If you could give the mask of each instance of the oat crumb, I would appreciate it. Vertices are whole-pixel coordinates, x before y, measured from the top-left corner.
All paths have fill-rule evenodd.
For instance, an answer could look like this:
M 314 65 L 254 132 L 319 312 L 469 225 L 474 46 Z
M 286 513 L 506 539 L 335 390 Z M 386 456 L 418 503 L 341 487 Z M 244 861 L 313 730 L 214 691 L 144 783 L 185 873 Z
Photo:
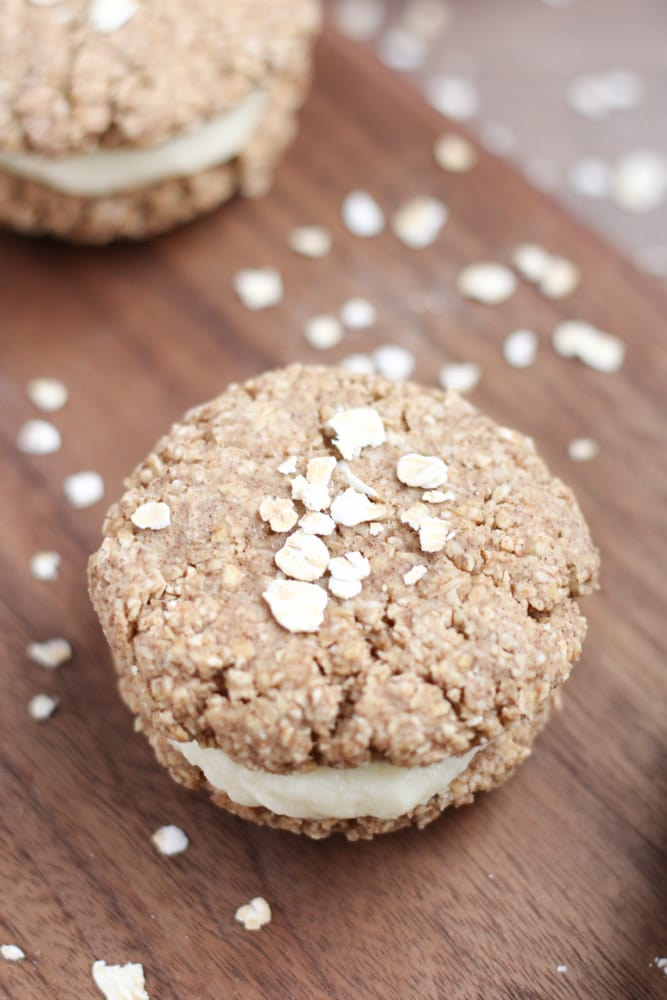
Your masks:
M 177 826 L 173 825 L 166 825 L 157 829 L 151 836 L 151 842 L 158 852 L 166 856 L 173 856 L 184 852 L 189 847 L 189 839 L 183 830 Z
M 33 554 L 30 560 L 30 573 L 36 579 L 42 581 L 53 581 L 57 580 L 61 563 L 61 558 L 60 554 L 54 551 L 40 551 Z
M 64 481 L 63 487 L 65 495 L 71 505 L 77 509 L 83 509 L 91 506 L 100 501 L 104 494 L 104 483 L 102 478 L 97 472 L 85 470 L 68 476 Z
M 59 702 L 58 698 L 45 694 L 38 694 L 32 697 L 28 705 L 28 712 L 31 718 L 37 721 L 44 721 L 52 716 L 58 708 Z
M 161 530 L 167 527 L 171 524 L 171 512 L 169 506 L 163 502 L 148 501 L 142 504 L 132 513 L 131 518 L 132 523 L 140 529 Z
M 29 645 L 27 649 L 27 654 L 30 660 L 47 669 L 55 669 L 72 658 L 72 646 L 68 641 L 62 638 L 53 638 L 42 642 L 34 642 Z
M 16 962 L 23 960 L 26 956 L 24 951 L 19 946 L 12 944 L 4 944 L 0 946 L 0 954 L 5 961 Z
M 277 532 L 285 532 L 291 530 L 297 522 L 298 514 L 296 509 L 292 501 L 288 499 L 276 497 L 267 497 L 261 503 L 259 507 L 259 512 L 260 516 L 264 522 L 268 522 L 272 531 Z
M 406 585 L 414 585 L 427 574 L 427 567 L 418 563 L 403 575 L 403 580 Z
M 246 930 L 258 930 L 269 923 L 272 919 L 272 915 L 270 907 L 267 901 L 262 897 L 255 897 L 248 903 L 238 908 L 235 915 L 235 919 L 244 925 Z
M 145 989 L 145 983 L 143 965 L 136 963 L 128 963 L 124 965 L 109 965 L 103 960 L 93 962 L 92 975 L 95 984 L 107 1000 L 151 1000 Z
M 292 230 L 289 237 L 289 245 L 293 251 L 303 256 L 311 258 L 322 258 L 330 252 L 332 244 L 332 237 L 328 230 L 320 226 L 302 226 Z
M 66 403 L 68 399 L 68 390 L 64 383 L 54 378 L 38 377 L 29 381 L 26 390 L 28 397 L 35 407 L 45 412 L 54 412 L 60 410 Z
M 597 456 L 599 452 L 599 447 L 596 441 L 590 438 L 578 438 L 572 440 L 568 446 L 568 455 L 573 461 L 582 462 L 591 460 Z
M 274 268 L 267 267 L 259 269 L 243 269 L 236 274 L 233 282 L 235 291 L 245 306 L 252 311 L 263 310 L 280 302 L 283 296 L 283 284 L 281 274 Z
M 328 598 L 327 592 L 321 587 L 313 583 L 290 580 L 275 579 L 270 583 L 263 595 L 276 621 L 288 631 L 293 633 L 308 632 L 316 632 L 322 623 Z
M 61 447 L 62 439 L 59 431 L 54 425 L 47 421 L 39 419 L 30 419 L 22 426 L 17 436 L 16 443 L 19 450 L 26 454 L 41 456 L 57 452 Z

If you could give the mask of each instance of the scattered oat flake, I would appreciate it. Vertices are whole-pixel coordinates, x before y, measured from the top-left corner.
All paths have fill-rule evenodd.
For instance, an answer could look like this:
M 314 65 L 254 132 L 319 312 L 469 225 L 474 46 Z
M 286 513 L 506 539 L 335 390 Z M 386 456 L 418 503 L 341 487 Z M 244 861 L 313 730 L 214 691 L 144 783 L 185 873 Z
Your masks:
M 302 531 L 308 534 L 327 536 L 334 532 L 336 525 L 335 521 L 327 514 L 313 511 L 305 514 L 298 522 Z
M 614 170 L 611 189 L 611 198 L 617 206 L 627 211 L 637 213 L 652 211 L 662 204 L 667 194 L 667 158 L 649 150 L 639 150 L 622 157 Z
M 166 825 L 157 829 L 151 836 L 151 842 L 158 852 L 166 856 L 173 856 L 184 852 L 189 847 L 189 839 L 183 830 L 175 825 Z
M 535 284 L 542 280 L 549 264 L 550 254 L 542 247 L 536 244 L 521 244 L 513 251 L 512 260 L 514 265 L 521 276 L 526 280 Z
M 434 146 L 434 156 L 437 164 L 444 170 L 451 173 L 463 173 L 472 169 L 477 162 L 478 158 L 475 148 L 466 138 L 455 133 L 446 133 L 437 140 Z
M 569 177 L 570 185 L 577 194 L 593 199 L 602 199 L 608 197 L 611 186 L 612 173 L 610 165 L 599 158 L 591 157 L 586 157 L 574 162 L 569 171 Z
M 563 964 L 560 964 L 556 966 L 556 972 L 560 974 L 566 973 L 567 971 L 567 965 Z
M 282 474 L 290 475 L 296 472 L 298 461 L 297 456 L 290 456 L 277 467 L 277 471 Z
M 481 379 L 481 369 L 477 364 L 470 362 L 452 363 L 444 365 L 439 372 L 439 381 L 441 386 L 445 389 L 452 389 L 461 393 L 465 393 L 475 388 Z
M 423 520 L 430 516 L 428 508 L 422 503 L 415 503 L 401 513 L 400 518 L 401 523 L 407 523 L 413 530 L 418 531 Z
M 361 581 L 346 581 L 336 577 L 331 577 L 328 584 L 330 592 L 340 599 L 350 599 L 357 596 L 361 593 L 362 587 Z
M 330 252 L 332 244 L 332 237 L 328 230 L 320 226 L 302 226 L 292 230 L 289 237 L 289 244 L 292 250 L 303 256 L 311 258 L 320 258 L 325 256 Z
M 596 441 L 590 438 L 578 438 L 572 440 L 568 446 L 568 455 L 574 461 L 582 462 L 591 460 L 597 456 L 599 452 L 599 447 Z
M 66 497 L 72 506 L 78 509 L 83 509 L 93 505 L 101 500 L 104 494 L 104 483 L 102 477 L 96 472 L 87 470 L 70 475 L 64 480 L 63 487 Z
M 466 77 L 451 75 L 440 75 L 432 78 L 426 83 L 425 95 L 428 102 L 433 108 L 442 114 L 456 121 L 465 121 L 474 117 L 479 107 L 479 97 L 475 85 Z
M 327 547 L 318 536 L 298 530 L 289 536 L 282 547 L 275 555 L 275 562 L 285 575 L 300 581 L 312 582 L 322 577 L 326 571 L 329 561 L 329 553 Z
M 297 510 L 291 500 L 285 498 L 273 497 L 267 497 L 261 503 L 259 507 L 259 513 L 262 520 L 269 523 L 271 530 L 275 532 L 285 532 L 291 530 L 297 522 L 298 516 Z
M 30 419 L 22 426 L 17 436 L 16 442 L 18 449 L 26 454 L 37 455 L 45 455 L 54 453 L 60 449 L 62 442 L 60 433 L 54 425 L 47 421 L 39 419 Z
M 27 654 L 30 660 L 47 669 L 55 669 L 71 659 L 73 653 L 71 644 L 66 640 L 62 638 L 54 638 L 41 642 L 33 642 L 27 648 Z
M 392 228 L 395 235 L 408 247 L 414 249 L 421 249 L 432 245 L 437 239 L 448 218 L 448 209 L 439 199 L 428 196 L 420 196 L 412 199 L 403 205 L 394 215 L 392 221 Z
M 506 157 L 516 148 L 516 136 L 509 126 L 502 121 L 490 120 L 481 124 L 479 130 L 480 140 L 486 149 L 494 155 Z
M 131 516 L 132 523 L 140 529 L 161 530 L 167 527 L 171 524 L 171 512 L 169 506 L 163 502 L 148 501 L 142 504 L 135 510 Z
M 307 510 L 316 511 L 322 511 L 329 507 L 331 500 L 329 490 L 327 485 L 309 483 L 304 476 L 300 475 L 291 480 L 291 485 L 292 499 L 298 500 L 303 503 Z
M 145 983 L 143 965 L 136 963 L 128 963 L 124 965 L 109 965 L 104 961 L 95 961 L 92 967 L 92 976 L 95 984 L 107 1000 L 151 1000 L 145 989 Z
M 349 460 L 358 457 L 364 447 L 376 447 L 385 443 L 386 435 L 382 419 L 378 411 L 371 407 L 354 407 L 335 414 L 328 422 L 327 426 L 336 433 L 333 444 L 337 447 L 343 458 Z
M 91 0 L 88 9 L 88 19 L 94 29 L 100 33 L 110 33 L 116 31 L 128 22 L 138 12 L 138 4 L 133 0 Z
M 12 944 L 2 944 L 0 947 L 0 954 L 5 961 L 15 962 L 23 960 L 26 956 L 24 951 L 19 946 Z
M 270 906 L 266 900 L 262 897 L 255 897 L 248 903 L 238 908 L 235 915 L 235 919 L 244 925 L 246 930 L 258 930 L 270 922 L 272 917 Z
M 382 62 L 386 65 L 400 72 L 411 72 L 420 68 L 426 59 L 427 51 L 427 45 L 423 39 L 399 26 L 390 28 L 384 33 L 378 42 L 377 47 L 378 54 Z
M 30 560 L 30 573 L 35 579 L 43 581 L 54 581 L 58 578 L 61 561 L 61 555 L 54 551 L 40 551 L 33 554 Z
M 341 463 L 341 468 L 345 475 L 349 486 L 371 498 L 377 498 L 379 493 L 371 486 L 367 484 L 350 469 L 347 463 Z
M 43 721 L 51 717 L 57 709 L 59 704 L 59 699 L 49 695 L 40 693 L 31 698 L 28 705 L 28 712 L 31 718 L 37 721 Z
M 384 529 L 384 525 L 379 522 L 371 522 L 369 525 L 369 534 L 372 536 L 377 536 L 383 533 Z
M 403 580 L 405 584 L 410 586 L 415 584 L 427 574 L 427 567 L 418 563 L 403 575 Z
M 39 377 L 29 381 L 26 390 L 29 399 L 37 408 L 46 412 L 54 412 L 60 410 L 66 403 L 68 399 L 68 390 L 63 382 L 55 378 Z
M 526 368 L 535 363 L 538 345 L 538 338 L 534 332 L 526 329 L 519 329 L 508 335 L 503 344 L 503 355 L 508 364 L 517 368 Z
M 354 373 L 364 375 L 370 375 L 375 373 L 375 365 L 372 357 L 368 354 L 356 353 L 343 358 L 340 362 L 341 366 Z
M 422 519 L 419 528 L 419 535 L 421 550 L 427 552 L 434 552 L 441 551 L 451 536 L 449 522 L 429 516 Z
M 384 229 L 384 215 L 379 205 L 369 193 L 364 191 L 353 191 L 344 198 L 342 210 L 343 220 L 348 230 L 359 237 L 368 238 L 378 235 Z
M 238 296 L 247 308 L 254 311 L 265 309 L 280 302 L 283 296 L 283 284 L 281 274 L 276 269 L 268 267 L 260 269 L 243 269 L 236 274 L 233 280 L 234 288 Z
M 329 562 L 328 568 L 331 576 L 346 581 L 351 581 L 362 580 L 369 576 L 371 570 L 369 560 L 361 553 L 357 551 L 350 551 L 339 557 L 332 558 Z
M 554 331 L 553 338 L 554 351 L 562 357 L 577 358 L 590 367 L 601 372 L 610 373 L 618 371 L 623 364 L 625 353 L 625 346 L 622 340 L 612 334 L 607 333 L 584 321 L 572 320 L 559 323 Z
M 378 520 L 385 515 L 385 508 L 381 505 L 372 503 L 366 495 L 352 488 L 348 488 L 341 494 L 335 498 L 331 506 L 331 515 L 336 523 L 348 527 L 352 527 L 362 523 Z
M 327 591 L 315 584 L 291 580 L 272 580 L 263 596 L 277 622 L 283 627 L 292 633 L 309 632 L 316 632 L 322 623 L 328 599 Z
M 656 967 L 662 971 L 667 975 L 667 957 L 656 957 L 654 960 Z
M 366 299 L 359 297 L 355 297 L 346 301 L 341 308 L 340 313 L 340 320 L 347 329 L 354 330 L 366 329 L 372 326 L 376 322 L 377 314 L 374 305 Z M 354 357 L 366 357 L 363 355 L 355 355 Z
M 352 40 L 360 42 L 372 39 L 379 31 L 385 18 L 386 13 L 383 0 L 339 0 L 334 9 L 334 22 L 338 30 Z
M 564 257 L 550 256 L 547 266 L 538 284 L 539 288 L 546 297 L 553 299 L 560 299 L 569 295 L 579 286 L 580 274 L 578 267 L 572 262 Z
M 318 350 L 328 350 L 338 345 L 343 337 L 343 330 L 340 322 L 334 315 L 320 315 L 310 318 L 306 323 L 304 329 L 305 338 L 312 347 Z
M 387 379 L 396 382 L 402 382 L 409 378 L 415 367 L 415 358 L 411 351 L 399 345 L 383 345 L 375 350 L 372 355 L 376 371 Z
M 400 457 L 397 464 L 396 471 L 398 479 L 407 486 L 425 489 L 434 489 L 446 483 L 448 472 L 447 466 L 438 456 L 427 456 L 416 453 L 410 453 Z
M 306 478 L 309 483 L 315 485 L 328 485 L 334 470 L 337 464 L 336 458 L 332 456 L 318 456 L 308 460 L 306 471 Z
M 517 279 L 511 270 L 503 265 L 491 262 L 483 262 L 467 266 L 461 271 L 457 279 L 457 286 L 461 294 L 468 298 L 484 304 L 499 304 L 504 302 L 512 296 L 517 286 Z

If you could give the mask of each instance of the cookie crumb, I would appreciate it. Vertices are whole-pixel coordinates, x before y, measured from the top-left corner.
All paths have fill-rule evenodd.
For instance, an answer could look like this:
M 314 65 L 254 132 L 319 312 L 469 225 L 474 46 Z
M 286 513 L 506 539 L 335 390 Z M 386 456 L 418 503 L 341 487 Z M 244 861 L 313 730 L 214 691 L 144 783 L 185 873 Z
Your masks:
M 366 495 L 352 488 L 348 488 L 343 493 L 336 497 L 331 505 L 331 515 L 336 523 L 348 527 L 353 527 L 362 523 L 378 520 L 385 515 L 385 509 L 381 504 L 372 503 Z
M 57 452 L 61 447 L 62 439 L 59 431 L 54 425 L 47 421 L 39 419 L 30 419 L 22 426 L 17 436 L 16 443 L 19 450 L 26 454 L 35 455 L 47 455 Z
M 453 173 L 463 173 L 472 169 L 477 162 L 478 158 L 475 148 L 466 138 L 455 133 L 446 133 L 437 140 L 434 147 L 434 157 L 437 163 L 443 170 Z
M 253 311 L 263 310 L 280 302 L 283 296 L 283 284 L 280 272 L 273 268 L 268 267 L 257 269 L 243 269 L 236 274 L 233 280 L 234 289 L 246 308 Z
M 248 903 L 238 908 L 235 915 L 235 919 L 244 925 L 245 929 L 254 931 L 260 929 L 271 921 L 272 917 L 271 909 L 267 901 L 262 897 L 255 897 Z
M 355 297 L 346 301 L 342 306 L 340 310 L 340 320 L 347 329 L 354 330 L 366 329 L 374 325 L 377 317 L 376 310 L 372 303 L 365 299 L 360 297 Z M 363 355 L 359 355 L 356 357 L 363 357 Z
M 41 642 L 33 642 L 27 648 L 27 654 L 30 660 L 47 669 L 56 669 L 71 659 L 73 653 L 71 644 L 66 640 L 62 638 L 54 638 Z
M 457 280 L 457 286 L 461 294 L 468 298 L 483 304 L 501 304 L 510 298 L 516 290 L 517 284 L 516 277 L 510 269 L 501 264 L 490 262 L 482 262 L 467 266 L 459 274 Z
M 177 826 L 173 825 L 166 825 L 159 828 L 152 834 L 151 839 L 152 844 L 160 854 L 167 856 L 173 856 L 184 852 L 189 847 L 189 839 L 183 830 Z
M 292 230 L 289 237 L 289 245 L 294 252 L 309 258 L 323 258 L 330 252 L 332 244 L 332 237 L 328 230 L 320 226 L 302 226 Z
M 591 460 L 597 456 L 599 452 L 599 447 L 596 441 L 590 438 L 578 438 L 572 440 L 568 446 L 568 455 L 573 461 L 582 462 Z
M 35 407 L 46 412 L 54 412 L 60 410 L 66 403 L 68 399 L 68 390 L 63 382 L 54 378 L 40 377 L 29 380 L 26 391 L 28 397 Z
M 342 599 L 347 599 L 357 596 L 362 590 L 362 580 L 370 575 L 370 564 L 367 558 L 357 551 L 344 553 L 344 556 L 331 559 L 329 565 L 330 578 L 329 583 L 329 589 L 336 596 Z
M 303 503 L 307 510 L 314 511 L 322 511 L 329 507 L 331 500 L 328 486 L 325 484 L 317 484 L 309 483 L 305 476 L 300 475 L 291 480 L 291 487 L 292 499 L 297 500 Z
M 305 338 L 312 347 L 318 350 L 328 350 L 338 345 L 344 336 L 341 324 L 335 316 L 329 315 L 319 315 L 311 318 L 306 322 L 304 329 Z
M 308 460 L 306 471 L 306 478 L 309 483 L 313 485 L 321 485 L 325 486 L 329 484 L 334 470 L 337 464 L 337 460 L 332 456 L 318 456 Z
M 439 199 L 427 196 L 421 196 L 412 199 L 403 205 L 394 215 L 392 221 L 392 230 L 399 240 L 405 245 L 412 249 L 420 249 L 425 248 L 435 243 L 448 218 L 448 209 Z
M 124 965 L 108 965 L 105 961 L 99 960 L 92 964 L 92 977 L 95 984 L 107 1000 L 151 1000 L 145 989 L 145 983 L 143 965 L 136 963 L 128 963 Z
M 327 547 L 318 536 L 298 530 L 289 536 L 282 547 L 275 555 L 275 562 L 279 569 L 287 576 L 300 581 L 313 582 L 323 577 L 329 562 L 329 553 Z
M 397 479 L 408 486 L 423 489 L 434 489 L 442 485 L 447 481 L 448 467 L 438 456 L 427 456 L 414 453 L 410 453 L 399 457 L 396 469 Z
M 415 357 L 410 351 L 399 345 L 383 345 L 375 350 L 372 356 L 374 363 L 375 370 L 389 380 L 399 382 L 407 380 L 415 369 Z
M 139 8 L 135 0 L 91 0 L 88 10 L 88 18 L 94 30 L 100 33 L 112 33 L 127 23 L 137 12 Z
M 363 191 L 353 191 L 344 198 L 342 210 L 344 224 L 351 233 L 362 238 L 369 238 L 379 235 L 384 228 L 384 215 L 380 207 L 370 193 Z
M 342 469 L 346 477 L 348 485 L 357 491 L 373 499 L 378 499 L 378 492 L 371 486 L 367 484 L 352 471 L 346 463 L 341 463 Z
M 64 480 L 63 487 L 66 498 L 74 508 L 82 509 L 92 506 L 101 500 L 104 494 L 104 483 L 102 477 L 96 472 L 87 470 L 70 475 Z
M 44 721 L 52 716 L 56 711 L 59 705 L 59 699 L 55 697 L 45 694 L 37 694 L 30 699 L 28 706 L 28 712 L 31 718 L 37 721 Z
M 369 534 L 372 536 L 378 536 L 384 532 L 384 525 L 379 522 L 371 522 L 369 525 Z
M 534 364 L 537 355 L 538 339 L 533 331 L 525 329 L 518 329 L 508 335 L 503 344 L 503 356 L 508 364 L 516 368 L 527 368 Z
M 171 524 L 171 512 L 169 506 L 163 502 L 148 501 L 137 508 L 131 516 L 132 523 L 140 529 L 161 530 L 167 527 Z
M 441 551 L 451 536 L 449 522 L 429 516 L 422 518 L 419 528 L 419 538 L 422 551 L 431 553 Z
M 54 581 L 58 578 L 61 562 L 61 558 L 60 554 L 54 551 L 39 551 L 32 555 L 29 566 L 31 575 L 36 579 L 42 581 Z
M 22 960 L 26 957 L 24 951 L 19 946 L 12 944 L 4 944 L 0 946 L 0 954 L 4 960 L 11 962 L 17 962 Z
M 355 407 L 350 409 L 341 411 L 332 417 L 327 423 L 327 427 L 335 433 L 333 444 L 337 447 L 343 458 L 349 460 L 359 457 L 363 448 L 368 447 L 377 447 L 385 443 L 386 435 L 383 423 L 379 413 L 373 407 Z
M 452 389 L 461 393 L 465 393 L 474 389 L 478 384 L 481 378 L 481 369 L 477 364 L 470 362 L 464 363 L 453 363 L 445 365 L 440 369 L 439 376 L 440 385 L 445 389 Z
M 556 972 L 560 974 L 566 973 L 567 971 L 567 965 L 563 964 L 560 964 L 556 966 Z
M 259 507 L 259 513 L 261 518 L 264 522 L 268 522 L 272 531 L 279 533 L 288 531 L 292 529 L 298 520 L 298 513 L 292 501 L 288 499 L 275 497 L 267 497 L 261 503 Z
M 316 632 L 322 623 L 328 599 L 327 591 L 315 584 L 291 580 L 273 580 L 263 595 L 276 621 L 287 630 L 293 633 L 306 632 Z
M 417 564 L 403 575 L 403 580 L 406 585 L 414 585 L 426 575 L 428 568 L 421 564 Z
M 535 284 L 541 280 L 547 268 L 550 255 L 544 248 L 536 244 L 521 244 L 515 248 L 512 257 L 513 264 L 521 276 L 526 280 Z

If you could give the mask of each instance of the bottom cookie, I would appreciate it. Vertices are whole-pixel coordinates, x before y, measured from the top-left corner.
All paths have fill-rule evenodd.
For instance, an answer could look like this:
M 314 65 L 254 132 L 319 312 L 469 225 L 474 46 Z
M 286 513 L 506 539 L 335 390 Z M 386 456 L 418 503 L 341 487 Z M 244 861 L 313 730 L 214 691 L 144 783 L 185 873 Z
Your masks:
M 557 691 L 548 702 L 540 708 L 534 717 L 522 719 L 477 754 L 465 771 L 452 781 L 446 793 L 434 796 L 411 811 L 392 819 L 380 819 L 372 816 L 349 819 L 300 819 L 276 814 L 265 808 L 239 805 L 209 783 L 198 768 L 192 768 L 162 735 L 147 733 L 160 762 L 168 768 L 173 778 L 189 787 L 202 787 L 207 789 L 216 805 L 242 818 L 259 824 L 303 834 L 314 839 L 322 839 L 334 833 L 342 833 L 350 841 L 372 838 L 376 835 L 395 831 L 408 826 L 424 827 L 435 819 L 449 806 L 457 807 L 472 803 L 477 792 L 491 791 L 509 778 L 517 767 L 530 755 L 534 740 L 548 722 L 551 708 L 559 703 L 560 695 Z

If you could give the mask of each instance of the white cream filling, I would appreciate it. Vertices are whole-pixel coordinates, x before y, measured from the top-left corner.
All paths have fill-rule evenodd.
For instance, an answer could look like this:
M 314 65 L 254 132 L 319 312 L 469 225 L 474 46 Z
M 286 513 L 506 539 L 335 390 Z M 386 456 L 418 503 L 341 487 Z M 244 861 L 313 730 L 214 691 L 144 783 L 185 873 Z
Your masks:
M 101 151 L 55 159 L 29 154 L 0 152 L 0 167 L 14 174 L 42 183 L 55 190 L 81 197 L 98 197 L 134 190 L 172 178 L 194 174 L 229 161 L 241 151 L 258 125 L 266 99 L 265 91 L 256 90 L 234 109 L 158 146 L 133 150 L 124 149 Z
M 284 775 L 249 769 L 235 762 L 221 749 L 201 747 L 196 741 L 182 743 L 173 741 L 173 746 L 183 754 L 189 763 L 201 769 L 209 783 L 240 805 L 254 807 L 262 806 L 279 815 L 303 819 L 349 819 L 368 816 L 384 819 L 394 819 L 425 803 L 434 795 L 446 793 L 450 785 L 467 767 L 482 747 L 476 747 L 461 756 L 451 756 L 435 764 L 425 767 L 405 768 L 383 763 L 375 763 L 352 769 L 317 767 L 307 772 Z

